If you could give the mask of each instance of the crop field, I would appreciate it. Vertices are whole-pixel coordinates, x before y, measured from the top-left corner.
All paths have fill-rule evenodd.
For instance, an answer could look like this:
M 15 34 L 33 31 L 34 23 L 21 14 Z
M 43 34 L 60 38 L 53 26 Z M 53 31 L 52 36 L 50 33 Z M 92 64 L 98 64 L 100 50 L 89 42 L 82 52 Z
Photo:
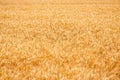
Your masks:
M 0 0 L 0 80 L 120 80 L 120 0 Z

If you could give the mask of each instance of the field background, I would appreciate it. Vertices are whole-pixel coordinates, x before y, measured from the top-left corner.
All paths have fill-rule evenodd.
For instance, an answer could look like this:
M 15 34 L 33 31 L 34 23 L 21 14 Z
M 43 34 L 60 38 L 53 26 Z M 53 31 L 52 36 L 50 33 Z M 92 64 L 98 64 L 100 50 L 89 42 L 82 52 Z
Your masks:
M 120 80 L 120 0 L 0 0 L 0 80 Z

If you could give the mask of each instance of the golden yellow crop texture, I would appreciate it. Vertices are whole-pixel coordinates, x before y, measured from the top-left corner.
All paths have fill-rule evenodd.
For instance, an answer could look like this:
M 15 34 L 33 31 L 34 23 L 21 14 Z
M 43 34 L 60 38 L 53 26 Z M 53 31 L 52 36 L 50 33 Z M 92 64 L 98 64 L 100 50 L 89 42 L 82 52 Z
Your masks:
M 0 80 L 120 80 L 120 0 L 0 0 Z

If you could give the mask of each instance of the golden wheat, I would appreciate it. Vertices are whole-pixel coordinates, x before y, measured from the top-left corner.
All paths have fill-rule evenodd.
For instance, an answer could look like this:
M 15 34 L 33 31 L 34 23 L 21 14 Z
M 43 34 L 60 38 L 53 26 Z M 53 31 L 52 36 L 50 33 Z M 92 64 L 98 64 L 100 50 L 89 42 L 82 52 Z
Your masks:
M 64 1 L 58 0 L 4 0 L 0 0 L 0 80 L 120 80 L 120 0 L 102 0 L 100 1 L 94 0 L 63 0 Z

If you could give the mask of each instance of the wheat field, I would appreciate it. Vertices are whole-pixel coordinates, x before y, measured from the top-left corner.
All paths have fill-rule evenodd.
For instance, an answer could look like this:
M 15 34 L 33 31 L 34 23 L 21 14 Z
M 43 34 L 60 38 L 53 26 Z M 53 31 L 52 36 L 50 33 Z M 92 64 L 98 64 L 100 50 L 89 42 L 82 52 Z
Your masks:
M 0 0 L 0 80 L 120 80 L 120 0 Z

